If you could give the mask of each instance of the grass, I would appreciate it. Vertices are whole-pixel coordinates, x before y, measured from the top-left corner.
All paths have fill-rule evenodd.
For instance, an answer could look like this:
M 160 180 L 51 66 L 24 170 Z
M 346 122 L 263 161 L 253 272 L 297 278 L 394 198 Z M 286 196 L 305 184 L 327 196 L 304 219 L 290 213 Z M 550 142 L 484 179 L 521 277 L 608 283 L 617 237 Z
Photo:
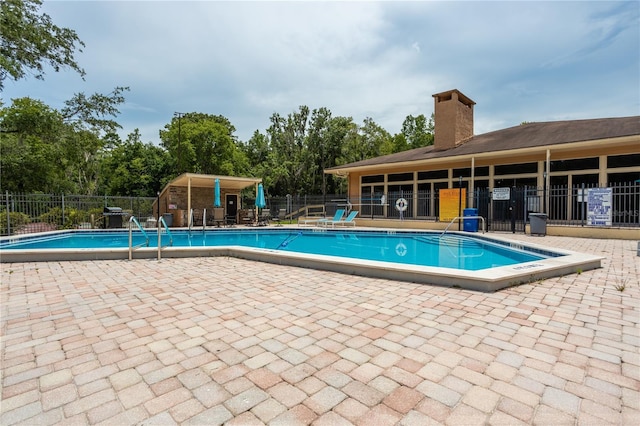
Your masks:
M 615 283 L 614 284 L 614 288 L 618 291 L 622 292 L 625 290 L 630 278 L 628 274 L 626 277 L 621 274 L 619 276 L 616 272 L 614 267 L 612 265 L 612 271 L 613 269 Z
M 616 279 L 616 283 L 614 284 L 614 288 L 619 291 L 622 292 L 625 290 L 629 280 L 629 276 L 625 277 L 619 276 L 621 277 L 616 276 L 615 281 Z

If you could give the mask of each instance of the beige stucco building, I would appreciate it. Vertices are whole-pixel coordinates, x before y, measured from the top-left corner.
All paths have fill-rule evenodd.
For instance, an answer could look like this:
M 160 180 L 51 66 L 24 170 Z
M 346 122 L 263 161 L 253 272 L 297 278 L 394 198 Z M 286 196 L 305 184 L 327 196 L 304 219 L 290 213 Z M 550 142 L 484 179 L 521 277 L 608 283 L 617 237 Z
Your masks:
M 640 238 L 640 116 L 551 122 L 534 122 L 479 135 L 473 134 L 473 125 L 475 102 L 456 89 L 433 95 L 435 106 L 435 141 L 434 145 L 352 163 L 328 169 L 324 171 L 348 179 L 348 198 L 361 212 L 358 224 L 378 226 L 390 226 L 440 229 L 447 225 L 439 222 L 439 193 L 444 189 L 465 188 L 464 206 L 475 208 L 493 224 L 493 230 L 501 230 L 500 221 L 507 222 L 517 221 L 525 229 L 528 212 L 545 212 L 549 219 L 549 233 L 594 236 L 619 234 L 625 237 Z M 610 226 L 585 226 L 587 190 L 598 187 L 613 187 L 613 219 Z M 492 195 L 507 188 L 511 191 L 511 199 L 505 203 L 492 199 Z M 403 213 L 401 222 L 394 201 L 400 198 L 407 200 L 407 208 Z

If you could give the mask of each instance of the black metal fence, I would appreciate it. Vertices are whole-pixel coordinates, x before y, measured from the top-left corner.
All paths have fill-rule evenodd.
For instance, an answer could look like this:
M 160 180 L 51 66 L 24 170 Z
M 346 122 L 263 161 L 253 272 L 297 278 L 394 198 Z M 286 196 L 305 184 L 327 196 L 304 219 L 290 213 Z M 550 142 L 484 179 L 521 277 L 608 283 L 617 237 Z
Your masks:
M 460 209 L 473 205 L 479 215 L 485 217 L 488 230 L 499 231 L 524 232 L 530 213 L 547 213 L 547 223 L 551 225 L 576 226 L 603 225 L 634 228 L 640 227 L 640 182 L 610 184 L 606 189 L 596 185 L 554 186 L 549 188 L 513 187 L 501 192 L 499 197 L 487 188 L 473 190 L 460 205 Z M 132 197 L 29 194 L 5 194 L 0 194 L 0 235 L 7 235 L 73 228 L 102 228 L 108 225 L 105 207 L 120 207 L 125 218 L 130 214 L 143 219 L 153 216 L 152 205 L 156 198 L 144 197 Z M 440 220 L 440 190 L 432 191 L 393 191 L 360 198 L 349 198 L 345 195 L 288 195 L 284 197 L 268 197 L 266 209 L 272 217 L 277 217 L 283 209 L 287 218 L 293 220 L 312 211 L 331 216 L 340 208 L 359 210 L 359 217 L 435 221 Z M 610 218 L 610 222 L 593 222 L 593 216 L 598 215 Z M 245 198 L 242 205 L 250 208 L 254 204 L 254 200 Z M 401 199 L 407 204 L 397 205 Z
M 478 188 L 471 193 L 460 204 L 460 212 L 456 216 L 462 216 L 464 207 L 473 205 L 478 211 L 478 215 L 487 219 L 488 228 L 497 231 L 507 231 L 524 232 L 530 213 L 546 213 L 548 224 L 568 226 L 590 226 L 588 215 L 589 189 L 610 189 L 610 205 L 603 206 L 610 211 L 612 227 L 640 227 L 640 182 L 610 184 L 607 188 L 596 185 L 554 186 L 547 189 L 531 187 L 511 187 L 501 193 L 509 196 L 498 197 L 488 188 Z M 331 216 L 339 208 L 357 209 L 361 218 L 410 219 L 440 221 L 440 190 L 434 191 L 392 191 L 359 198 L 349 197 L 343 195 L 271 197 L 268 201 L 268 208 L 274 217 L 280 209 L 285 209 L 288 216 L 293 219 L 305 214 L 306 208 L 319 205 L 325 206 L 326 215 Z M 396 208 L 396 202 L 401 199 L 407 203 L 403 208 Z M 251 205 L 252 200 L 245 200 L 245 205 Z
M 56 194 L 15 194 L 6 192 L 0 195 L 0 235 L 8 235 L 48 231 L 62 229 L 89 228 L 102 228 L 108 226 L 109 215 L 107 207 L 116 207 L 121 209 L 123 218 L 133 215 L 139 217 L 153 216 L 152 205 L 156 198 L 151 197 L 92 196 Z

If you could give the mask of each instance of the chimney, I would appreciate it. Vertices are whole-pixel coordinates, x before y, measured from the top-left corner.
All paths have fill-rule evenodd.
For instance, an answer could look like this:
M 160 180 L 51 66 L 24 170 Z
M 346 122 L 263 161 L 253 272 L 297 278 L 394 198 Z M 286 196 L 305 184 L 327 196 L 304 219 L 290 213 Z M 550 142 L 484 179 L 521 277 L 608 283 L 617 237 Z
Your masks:
M 473 110 L 475 102 L 470 99 L 456 89 L 433 95 L 435 103 L 435 122 L 434 151 L 440 151 L 447 150 L 458 146 L 473 136 Z

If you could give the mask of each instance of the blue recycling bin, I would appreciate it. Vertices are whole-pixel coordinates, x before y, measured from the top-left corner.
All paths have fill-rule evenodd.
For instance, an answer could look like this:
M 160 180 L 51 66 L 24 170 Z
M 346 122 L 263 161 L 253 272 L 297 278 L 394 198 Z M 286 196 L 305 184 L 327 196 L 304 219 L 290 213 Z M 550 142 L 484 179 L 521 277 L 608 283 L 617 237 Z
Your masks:
M 463 230 L 466 232 L 478 232 L 478 218 L 471 218 L 467 219 L 466 217 L 473 216 L 478 216 L 478 209 L 474 208 L 465 208 L 463 211 Z

